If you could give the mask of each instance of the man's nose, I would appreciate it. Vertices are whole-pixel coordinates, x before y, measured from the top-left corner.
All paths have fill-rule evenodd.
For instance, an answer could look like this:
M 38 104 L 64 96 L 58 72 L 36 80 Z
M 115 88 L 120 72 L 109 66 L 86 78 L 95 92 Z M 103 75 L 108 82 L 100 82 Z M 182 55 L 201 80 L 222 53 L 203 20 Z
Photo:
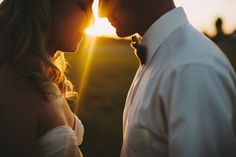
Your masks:
M 98 11 L 99 17 L 106 17 L 106 13 L 107 15 L 106 10 L 104 0 L 99 0 Z

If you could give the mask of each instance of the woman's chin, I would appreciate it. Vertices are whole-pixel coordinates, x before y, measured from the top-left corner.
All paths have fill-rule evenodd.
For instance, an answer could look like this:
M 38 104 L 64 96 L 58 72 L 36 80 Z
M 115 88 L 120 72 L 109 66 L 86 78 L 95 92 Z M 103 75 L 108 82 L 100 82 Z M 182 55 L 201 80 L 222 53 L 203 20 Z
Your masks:
M 65 46 L 63 50 L 60 51 L 71 53 L 76 52 L 77 52 L 79 48 L 81 42 L 76 42 L 76 43 L 68 45 L 66 48 Z
M 77 45 L 78 46 L 71 47 L 64 50 L 63 52 L 72 53 L 77 51 L 79 46 Z
M 77 51 L 77 47 L 66 47 L 68 48 L 59 49 L 58 51 L 64 52 L 67 53 L 72 53 Z

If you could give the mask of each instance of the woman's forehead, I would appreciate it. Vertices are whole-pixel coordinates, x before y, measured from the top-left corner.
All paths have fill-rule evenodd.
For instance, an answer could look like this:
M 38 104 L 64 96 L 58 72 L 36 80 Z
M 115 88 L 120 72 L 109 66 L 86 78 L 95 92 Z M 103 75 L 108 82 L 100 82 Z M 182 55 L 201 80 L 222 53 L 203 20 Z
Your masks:
M 93 3 L 94 0 L 75 0 L 78 1 L 85 3 Z

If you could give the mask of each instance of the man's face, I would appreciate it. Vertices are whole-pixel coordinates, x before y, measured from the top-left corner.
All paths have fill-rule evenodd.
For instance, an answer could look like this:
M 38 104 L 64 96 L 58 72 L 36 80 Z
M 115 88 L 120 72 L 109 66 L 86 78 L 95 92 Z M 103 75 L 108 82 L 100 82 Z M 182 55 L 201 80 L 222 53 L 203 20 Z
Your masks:
M 111 24 L 116 28 L 116 32 L 119 37 L 124 37 L 129 36 L 137 32 L 138 24 L 137 25 L 138 18 L 137 16 L 138 10 L 135 5 L 134 2 L 139 1 L 137 0 L 99 0 L 99 13 L 101 17 L 107 17 Z

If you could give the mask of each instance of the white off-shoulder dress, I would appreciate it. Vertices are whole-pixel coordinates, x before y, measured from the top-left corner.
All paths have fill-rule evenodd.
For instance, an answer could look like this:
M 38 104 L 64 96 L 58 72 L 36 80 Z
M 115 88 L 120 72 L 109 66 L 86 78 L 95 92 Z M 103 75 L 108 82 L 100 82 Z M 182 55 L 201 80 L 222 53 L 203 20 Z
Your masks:
M 62 125 L 54 128 L 50 130 L 38 140 L 38 152 L 40 157 L 81 157 L 83 156 L 79 148 L 79 146 L 82 142 L 83 140 L 84 128 L 81 122 L 75 114 L 75 125 L 74 130 L 68 126 L 66 125 Z

